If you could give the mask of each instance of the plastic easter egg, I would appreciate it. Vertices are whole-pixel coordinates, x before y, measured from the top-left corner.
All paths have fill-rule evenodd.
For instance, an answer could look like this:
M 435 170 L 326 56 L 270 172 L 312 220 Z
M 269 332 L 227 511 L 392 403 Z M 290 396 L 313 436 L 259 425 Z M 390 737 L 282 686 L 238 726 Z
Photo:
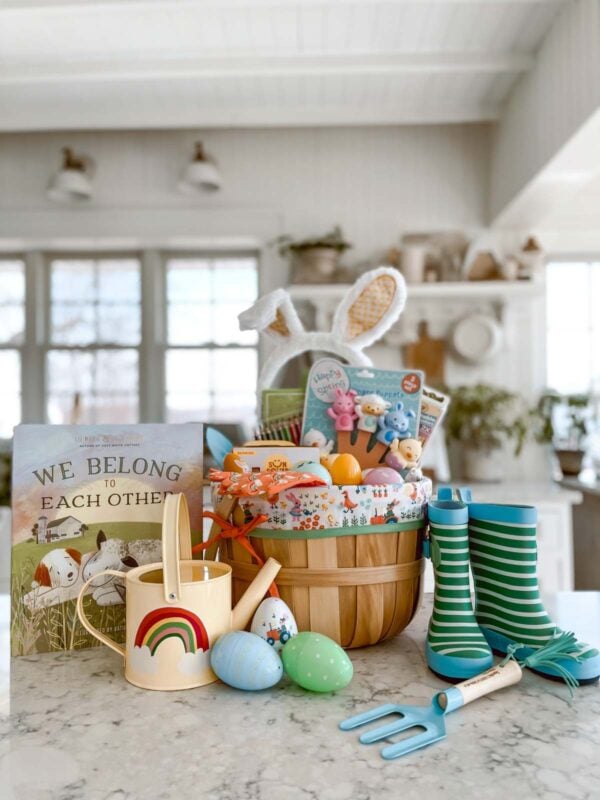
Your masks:
M 332 465 L 330 470 L 332 482 L 337 485 L 358 485 L 362 483 L 362 473 L 360 465 L 358 461 L 353 455 L 346 453 L 341 453 L 335 460 Z
M 364 479 L 364 484 L 369 485 L 402 484 L 404 481 L 400 473 L 389 467 L 376 467 L 368 471 L 368 472 Z
M 223 470 L 230 472 L 244 473 L 250 471 L 250 469 L 241 459 L 238 454 L 231 452 L 226 455 L 223 462 Z
M 300 461 L 294 465 L 293 470 L 296 471 L 312 474 L 325 480 L 329 486 L 332 482 L 331 475 L 325 466 L 320 463 L 305 461 Z
M 346 653 L 337 643 L 323 634 L 311 632 L 301 632 L 285 644 L 282 651 L 282 659 L 285 670 L 290 679 L 305 689 L 316 692 L 327 692 L 336 691 L 343 688 L 349 684 L 353 676 L 353 665 Z
M 340 455 L 337 453 L 330 453 L 328 454 L 321 454 L 320 462 L 331 474 L 331 469 L 334 462 L 338 457 Z
M 291 611 L 284 601 L 275 597 L 268 597 L 262 601 L 254 615 L 251 626 L 251 632 L 264 640 L 279 653 L 287 641 L 298 633 L 297 623 Z
M 262 690 L 273 686 L 279 682 L 283 673 L 282 662 L 276 651 L 265 640 L 254 634 L 243 631 L 232 631 L 221 637 L 211 649 L 211 666 L 217 677 L 225 683 L 235 688 L 250 691 Z

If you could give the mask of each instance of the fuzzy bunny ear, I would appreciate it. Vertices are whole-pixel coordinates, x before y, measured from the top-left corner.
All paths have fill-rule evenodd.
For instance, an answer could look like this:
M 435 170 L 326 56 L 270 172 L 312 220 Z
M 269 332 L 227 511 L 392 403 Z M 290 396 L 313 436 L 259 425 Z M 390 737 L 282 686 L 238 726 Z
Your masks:
M 304 331 L 302 324 L 287 292 L 283 289 L 278 289 L 256 300 L 255 304 L 238 315 L 240 330 L 255 330 L 263 332 L 280 341 L 285 340 L 289 341 L 292 337 Z
M 353 347 L 361 349 L 370 345 L 382 336 L 395 322 L 403 310 L 406 300 L 406 289 L 404 278 L 396 269 L 389 267 L 381 267 L 364 274 L 349 291 L 336 310 L 332 327 L 332 335 Z

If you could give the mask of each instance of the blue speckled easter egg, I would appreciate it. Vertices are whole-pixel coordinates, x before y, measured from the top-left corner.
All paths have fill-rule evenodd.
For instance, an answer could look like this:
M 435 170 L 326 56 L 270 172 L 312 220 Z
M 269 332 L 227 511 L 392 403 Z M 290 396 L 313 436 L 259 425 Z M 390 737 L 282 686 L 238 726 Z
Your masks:
M 332 479 L 328 470 L 321 464 L 316 462 L 300 461 L 294 465 L 293 469 L 296 471 L 312 474 L 325 480 L 328 485 L 331 485 Z
M 353 665 L 346 653 L 337 643 L 325 635 L 314 632 L 301 632 L 288 641 L 284 646 L 282 652 L 283 665 L 288 676 L 296 683 L 306 689 L 316 692 L 328 692 L 340 690 L 350 683 L 353 676 Z
M 255 634 L 243 631 L 233 631 L 221 637 L 211 649 L 211 666 L 217 677 L 225 683 L 235 688 L 250 691 L 262 690 L 273 686 L 278 683 L 283 674 L 282 662 L 276 651 L 264 640 Z

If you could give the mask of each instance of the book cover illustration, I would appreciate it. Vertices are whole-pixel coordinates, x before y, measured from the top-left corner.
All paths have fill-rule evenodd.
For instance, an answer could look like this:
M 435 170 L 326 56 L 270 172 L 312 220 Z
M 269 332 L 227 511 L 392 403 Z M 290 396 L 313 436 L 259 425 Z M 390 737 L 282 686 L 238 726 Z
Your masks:
M 201 424 L 145 424 L 82 426 L 19 425 L 15 430 L 13 461 L 12 506 L 11 649 L 13 655 L 91 647 L 100 644 L 80 625 L 76 612 L 76 599 L 84 582 L 107 568 L 125 572 L 139 565 L 161 561 L 162 502 L 167 493 L 184 492 L 189 504 L 193 541 L 201 541 L 202 521 L 203 437 Z M 125 639 L 124 584 L 117 578 L 103 576 L 93 582 L 83 604 L 94 625 L 120 642 Z

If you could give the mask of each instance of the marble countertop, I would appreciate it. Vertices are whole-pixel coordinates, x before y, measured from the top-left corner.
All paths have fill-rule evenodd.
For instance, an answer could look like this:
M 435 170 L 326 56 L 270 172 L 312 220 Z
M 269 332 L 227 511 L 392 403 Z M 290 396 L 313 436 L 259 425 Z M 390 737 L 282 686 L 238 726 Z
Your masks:
M 360 746 L 356 733 L 339 732 L 338 721 L 387 701 L 427 704 L 432 694 L 445 684 L 426 669 L 422 645 L 432 601 L 428 595 L 410 628 L 393 640 L 374 647 L 349 652 L 355 668 L 355 678 L 345 690 L 333 695 L 312 695 L 286 681 L 270 691 L 248 694 L 217 684 L 185 692 L 159 693 L 140 690 L 125 682 L 119 657 L 107 648 L 13 659 L 10 691 L 0 701 L 0 797 L 5 800 L 193 800 L 339 800 L 469 798 L 484 800 L 509 797 L 581 800 L 598 796 L 600 781 L 600 691 L 597 685 L 579 688 L 572 700 L 566 687 L 527 672 L 521 683 L 459 710 L 447 718 L 448 739 L 396 761 L 382 761 L 377 746 Z M 552 598 L 551 607 L 559 624 L 600 645 L 600 593 L 566 593 Z

